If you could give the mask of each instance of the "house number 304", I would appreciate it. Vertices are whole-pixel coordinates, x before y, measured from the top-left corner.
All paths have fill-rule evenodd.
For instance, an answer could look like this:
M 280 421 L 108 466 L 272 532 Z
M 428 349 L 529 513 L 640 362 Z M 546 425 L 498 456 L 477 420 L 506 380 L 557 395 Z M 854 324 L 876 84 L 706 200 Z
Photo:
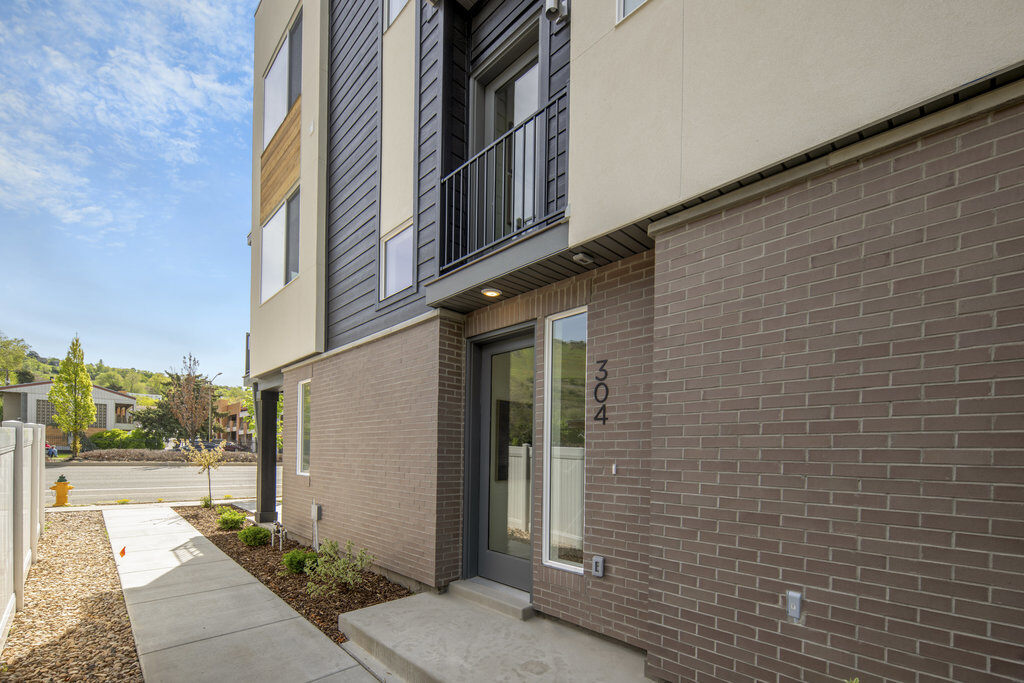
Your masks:
M 597 382 L 594 387 L 593 396 L 598 405 L 598 409 L 593 418 L 594 422 L 599 422 L 603 424 L 607 423 L 606 404 L 609 394 L 609 387 L 605 381 L 608 377 L 608 372 L 606 368 L 607 360 L 597 360 L 598 371 L 594 378 Z

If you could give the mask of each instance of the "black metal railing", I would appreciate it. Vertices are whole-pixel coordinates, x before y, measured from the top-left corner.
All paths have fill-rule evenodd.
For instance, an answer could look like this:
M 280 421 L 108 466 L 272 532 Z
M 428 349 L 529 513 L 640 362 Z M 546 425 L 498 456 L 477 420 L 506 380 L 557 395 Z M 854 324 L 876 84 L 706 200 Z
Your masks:
M 457 268 L 549 222 L 564 210 L 565 162 L 567 147 L 568 91 L 563 90 L 538 111 L 494 141 L 441 181 L 442 210 L 439 252 L 441 273 Z

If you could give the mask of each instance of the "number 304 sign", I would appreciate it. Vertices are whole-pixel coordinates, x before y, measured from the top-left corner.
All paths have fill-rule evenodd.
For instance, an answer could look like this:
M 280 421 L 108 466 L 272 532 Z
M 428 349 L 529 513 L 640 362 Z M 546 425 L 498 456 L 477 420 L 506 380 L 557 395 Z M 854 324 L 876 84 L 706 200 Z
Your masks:
M 597 382 L 594 387 L 593 396 L 599 407 L 593 417 L 593 421 L 606 424 L 607 420 L 606 404 L 609 394 L 609 388 L 606 382 L 608 377 L 607 364 L 607 360 L 597 360 L 598 371 L 594 378 Z

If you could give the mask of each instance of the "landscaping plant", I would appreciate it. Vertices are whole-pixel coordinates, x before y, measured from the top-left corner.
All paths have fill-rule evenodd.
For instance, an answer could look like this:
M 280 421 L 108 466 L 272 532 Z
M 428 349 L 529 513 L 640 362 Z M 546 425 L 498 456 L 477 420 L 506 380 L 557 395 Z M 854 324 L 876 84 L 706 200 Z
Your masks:
M 202 496 L 200 500 L 200 506 L 207 509 L 212 508 L 212 501 L 210 496 Z
M 221 506 L 216 509 L 220 516 L 217 522 L 218 529 L 229 530 L 241 529 L 245 521 L 245 514 L 238 510 L 229 507 Z
M 374 558 L 363 548 L 357 554 L 353 553 L 354 544 L 350 541 L 346 544 L 344 554 L 340 553 L 337 541 L 324 541 L 317 552 L 316 564 L 310 575 L 310 579 L 307 585 L 307 592 L 316 597 L 336 593 L 340 584 L 350 589 L 363 582 L 362 572 L 372 564 Z
M 270 530 L 262 526 L 254 525 L 240 530 L 237 535 L 239 539 L 248 546 L 252 547 L 264 545 L 269 542 L 271 534 Z
M 298 548 L 289 551 L 282 556 L 282 563 L 290 574 L 298 574 L 303 573 L 310 574 L 315 569 L 317 561 L 317 552 L 311 549 Z
M 198 474 L 207 473 L 208 479 L 208 496 L 212 501 L 212 470 L 217 469 L 220 465 L 224 457 L 224 449 L 226 442 L 222 440 L 215 447 L 208 449 L 201 443 L 197 445 L 191 443 L 187 443 L 184 449 L 187 458 L 190 463 L 200 467 Z

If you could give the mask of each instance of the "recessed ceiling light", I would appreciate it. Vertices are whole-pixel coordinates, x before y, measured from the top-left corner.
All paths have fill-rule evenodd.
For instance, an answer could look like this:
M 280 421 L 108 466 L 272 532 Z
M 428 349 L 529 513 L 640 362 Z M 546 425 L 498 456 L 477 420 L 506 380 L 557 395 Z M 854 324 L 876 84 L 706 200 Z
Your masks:
M 502 291 L 492 287 L 482 288 L 481 292 L 485 297 L 495 298 L 501 295 Z

